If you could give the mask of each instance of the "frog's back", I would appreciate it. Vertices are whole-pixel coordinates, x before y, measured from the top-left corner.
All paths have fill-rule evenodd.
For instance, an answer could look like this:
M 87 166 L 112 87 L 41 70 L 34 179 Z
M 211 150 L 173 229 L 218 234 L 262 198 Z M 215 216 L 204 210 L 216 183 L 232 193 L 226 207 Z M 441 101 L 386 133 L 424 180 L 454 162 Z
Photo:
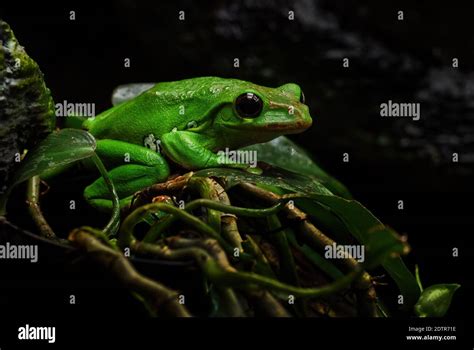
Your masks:
M 184 130 L 190 127 L 199 125 L 206 120 L 214 104 L 212 96 L 221 85 L 223 90 L 230 80 L 214 77 L 203 77 L 171 82 L 158 83 L 152 88 L 144 92 L 135 98 L 105 111 L 94 118 L 90 118 L 84 122 L 84 127 L 92 133 L 97 139 L 111 139 L 120 140 L 136 144 L 142 144 L 145 136 L 152 134 L 157 137 L 174 130 Z

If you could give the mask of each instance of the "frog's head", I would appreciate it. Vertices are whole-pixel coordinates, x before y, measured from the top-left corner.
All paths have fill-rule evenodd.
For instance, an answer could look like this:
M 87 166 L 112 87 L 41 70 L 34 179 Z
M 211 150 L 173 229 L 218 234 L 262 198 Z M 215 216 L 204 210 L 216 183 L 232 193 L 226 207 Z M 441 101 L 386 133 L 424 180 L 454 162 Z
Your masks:
M 214 123 L 222 133 L 228 144 L 232 144 L 236 147 L 249 144 L 265 142 L 281 135 L 299 133 L 309 128 L 313 123 L 301 89 L 298 85 L 291 83 L 283 85 L 277 88 L 269 88 L 246 82 L 233 80 L 226 92 L 226 102 L 217 113 Z

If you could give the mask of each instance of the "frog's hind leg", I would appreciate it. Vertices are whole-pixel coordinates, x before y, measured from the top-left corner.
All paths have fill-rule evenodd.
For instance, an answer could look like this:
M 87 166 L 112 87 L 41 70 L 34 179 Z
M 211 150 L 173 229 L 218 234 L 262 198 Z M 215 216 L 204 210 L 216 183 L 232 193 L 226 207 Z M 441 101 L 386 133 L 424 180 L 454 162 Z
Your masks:
M 121 141 L 105 139 L 97 141 L 97 147 L 96 151 L 108 170 L 108 173 L 116 189 L 118 195 L 121 200 L 121 206 L 128 205 L 130 196 L 142 189 L 164 180 L 169 176 L 170 171 L 167 163 L 163 156 L 145 147 Z M 84 190 L 84 196 L 86 200 L 94 206 L 100 209 L 109 210 L 112 206 L 110 193 L 104 180 L 101 176 Z

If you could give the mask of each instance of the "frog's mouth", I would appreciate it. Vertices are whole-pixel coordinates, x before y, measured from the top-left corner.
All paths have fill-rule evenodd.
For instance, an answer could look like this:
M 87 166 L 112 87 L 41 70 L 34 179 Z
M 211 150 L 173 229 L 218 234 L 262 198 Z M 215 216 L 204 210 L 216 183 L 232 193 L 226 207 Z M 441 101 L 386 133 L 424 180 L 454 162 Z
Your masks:
M 302 132 L 308 129 L 312 124 L 312 119 L 307 120 L 305 119 L 299 119 L 301 120 L 290 122 L 292 123 L 273 123 L 269 125 L 265 128 L 269 131 L 275 131 L 280 132 L 286 134 L 293 134 Z
M 264 132 L 284 134 L 294 134 L 302 132 L 306 130 L 312 126 L 312 120 L 309 116 L 308 118 L 299 118 L 296 120 L 285 122 L 274 122 L 267 124 L 262 124 L 262 125 L 251 123 L 253 124 L 242 124 L 238 125 L 230 126 L 230 128 L 245 131 L 256 131 L 264 133 Z

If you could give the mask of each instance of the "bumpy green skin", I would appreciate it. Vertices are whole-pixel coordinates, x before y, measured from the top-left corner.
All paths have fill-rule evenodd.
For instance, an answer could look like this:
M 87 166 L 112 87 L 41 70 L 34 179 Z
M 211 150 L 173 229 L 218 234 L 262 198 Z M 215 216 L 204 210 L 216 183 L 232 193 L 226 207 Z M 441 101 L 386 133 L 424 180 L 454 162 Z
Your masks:
M 93 118 L 86 119 L 83 126 L 97 138 L 97 152 L 108 168 L 120 198 L 124 198 L 145 187 L 164 180 L 169 176 L 170 171 L 166 158 L 188 169 L 227 166 L 247 168 L 247 164 L 222 164 L 216 152 L 224 148 L 235 149 L 252 144 L 266 142 L 281 135 L 301 132 L 311 126 L 312 120 L 307 106 L 300 102 L 301 90 L 297 84 L 287 84 L 277 88 L 270 88 L 239 80 L 214 77 L 204 77 L 172 82 L 160 83 L 133 99 L 112 108 Z M 244 93 L 254 93 L 263 100 L 263 110 L 258 116 L 251 118 L 243 118 L 236 112 L 234 104 L 237 97 Z M 108 189 L 101 177 L 85 189 L 85 198 L 93 205 L 100 208 L 109 208 L 111 204 Z

